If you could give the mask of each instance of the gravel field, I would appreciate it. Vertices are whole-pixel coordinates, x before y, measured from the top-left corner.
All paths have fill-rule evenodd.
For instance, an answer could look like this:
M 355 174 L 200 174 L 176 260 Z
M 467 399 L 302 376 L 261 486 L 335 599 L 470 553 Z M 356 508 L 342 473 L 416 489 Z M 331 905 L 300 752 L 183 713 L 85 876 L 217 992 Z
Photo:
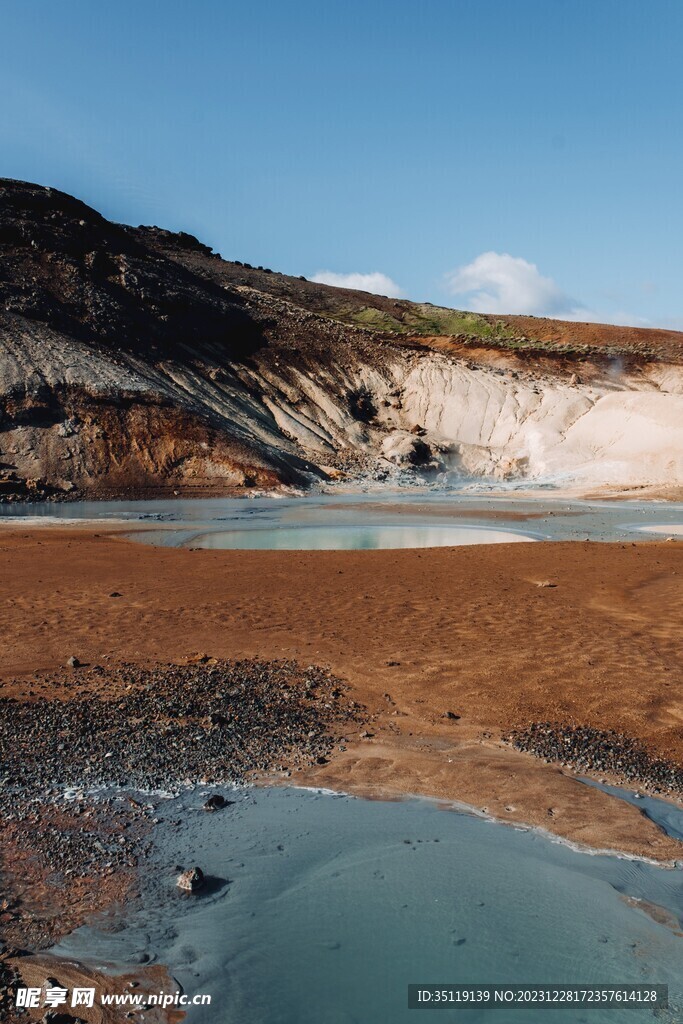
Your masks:
M 654 794 L 683 794 L 683 767 L 665 759 L 651 756 L 637 740 L 615 731 L 606 731 L 593 728 L 545 722 L 535 723 L 524 729 L 511 732 L 506 738 L 515 748 L 552 762 L 558 762 L 577 771 L 606 772 L 629 784 L 637 784 Z
M 0 941 L 12 947 L 44 948 L 88 915 L 135 891 L 135 867 L 149 842 L 160 802 L 159 791 L 176 791 L 186 786 L 243 783 L 260 774 L 275 771 L 287 776 L 300 769 L 325 762 L 334 743 L 342 738 L 345 728 L 360 718 L 361 708 L 346 696 L 346 686 L 325 670 L 312 666 L 304 668 L 291 661 L 220 661 L 204 657 L 188 665 L 162 665 L 149 669 L 124 664 L 115 668 L 77 667 L 45 681 L 59 698 L 0 699 L 0 783 L 4 810 L 0 834 L 1 877 L 7 897 L 0 904 Z

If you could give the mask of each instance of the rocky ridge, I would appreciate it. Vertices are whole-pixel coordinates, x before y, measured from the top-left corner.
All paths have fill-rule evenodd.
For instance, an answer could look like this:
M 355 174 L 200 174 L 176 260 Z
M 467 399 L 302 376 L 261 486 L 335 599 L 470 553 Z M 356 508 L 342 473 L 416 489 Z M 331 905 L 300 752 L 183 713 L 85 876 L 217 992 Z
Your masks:
M 683 485 L 683 334 L 567 323 L 524 317 L 489 317 L 325 286 L 222 258 L 189 234 L 112 224 L 83 203 L 53 189 L 0 178 L 0 499 L 218 494 L 314 484 L 345 477 L 449 482 L 465 479 L 527 480 L 531 483 L 576 481 L 587 486 L 656 487 Z

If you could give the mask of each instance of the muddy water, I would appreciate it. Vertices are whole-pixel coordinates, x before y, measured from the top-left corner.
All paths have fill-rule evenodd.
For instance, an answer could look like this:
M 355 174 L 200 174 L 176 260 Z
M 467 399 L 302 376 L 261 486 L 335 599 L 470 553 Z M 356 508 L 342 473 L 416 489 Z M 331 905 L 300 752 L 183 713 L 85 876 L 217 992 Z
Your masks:
M 198 791 L 160 804 L 156 851 L 147 866 L 142 906 L 99 925 L 81 929 L 60 945 L 58 952 L 121 966 L 148 960 L 165 962 L 188 994 L 210 992 L 213 1006 L 191 1010 L 189 1022 L 257 1024 L 399 1024 L 420 1019 L 419 1011 L 406 1009 L 408 983 L 668 983 L 671 1007 L 657 1016 L 664 1022 L 683 1020 L 683 938 L 677 934 L 683 914 L 683 869 L 669 870 L 608 855 L 587 855 L 532 831 L 519 830 L 425 801 L 382 803 L 280 787 L 228 793 L 233 805 L 213 815 L 200 810 L 205 794 Z M 652 1020 L 651 1010 L 569 1010 L 553 1012 L 552 1020 L 595 1023 Z M 183 896 L 174 888 L 176 866 L 197 864 L 213 879 L 206 896 Z M 539 1024 L 546 1015 L 526 1010 L 462 1011 L 457 1020 Z M 436 1019 L 454 1020 L 452 1012 Z
M 364 494 L 343 492 L 299 497 L 138 501 L 51 503 L 0 506 L 0 522 L 104 522 L 140 525 L 145 529 L 131 529 L 131 536 L 142 542 L 175 546 L 285 549 L 411 547 L 542 540 L 644 541 L 675 533 L 683 520 L 683 505 L 658 502 L 570 502 L 540 494 L 536 498 L 453 492 L 396 492 L 389 490 Z
M 303 525 L 273 528 L 218 530 L 187 534 L 182 531 L 148 531 L 145 535 L 138 533 L 132 536 L 148 543 L 177 546 L 188 546 L 215 549 L 325 550 L 384 549 L 458 546 L 476 544 L 509 543 L 539 539 L 530 534 L 475 526 L 427 525 L 420 523 L 376 525 L 368 521 L 351 525 Z

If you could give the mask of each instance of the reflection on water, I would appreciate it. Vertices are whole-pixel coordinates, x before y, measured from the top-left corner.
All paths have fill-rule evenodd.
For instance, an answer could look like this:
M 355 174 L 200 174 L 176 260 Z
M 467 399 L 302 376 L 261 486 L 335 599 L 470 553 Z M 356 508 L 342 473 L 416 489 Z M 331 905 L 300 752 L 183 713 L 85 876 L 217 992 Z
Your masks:
M 531 541 L 537 538 L 518 532 L 506 531 L 471 526 L 376 525 L 369 523 L 356 526 L 308 526 L 209 531 L 202 533 L 173 530 L 152 530 L 131 535 L 136 539 L 159 545 L 227 549 L 316 550 L 385 549 L 434 547 Z
M 188 1024 L 347 1024 L 414 1024 L 420 1013 L 406 1010 L 408 983 L 668 983 L 671 1009 L 657 1015 L 665 1023 L 682 1020 L 683 942 L 674 928 L 653 920 L 633 899 L 666 907 L 674 919 L 683 916 L 683 872 L 610 856 L 588 856 L 527 830 L 516 829 L 419 801 L 384 804 L 287 788 L 230 792 L 235 805 L 213 816 L 199 810 L 205 794 L 198 792 L 161 804 L 157 813 L 164 820 L 150 864 L 142 910 L 133 910 L 110 931 L 83 928 L 61 944 L 57 951 L 96 962 L 98 958 L 131 964 L 150 958 L 166 964 L 189 993 L 211 992 L 214 1005 L 190 1012 Z M 229 884 L 206 898 L 182 898 L 174 889 L 175 865 L 196 865 Z M 649 1010 L 555 1010 L 551 1020 L 605 1024 L 633 1024 L 653 1018 Z M 457 1016 L 474 1024 L 542 1024 L 544 1013 L 502 1009 L 491 1011 L 470 1010 Z

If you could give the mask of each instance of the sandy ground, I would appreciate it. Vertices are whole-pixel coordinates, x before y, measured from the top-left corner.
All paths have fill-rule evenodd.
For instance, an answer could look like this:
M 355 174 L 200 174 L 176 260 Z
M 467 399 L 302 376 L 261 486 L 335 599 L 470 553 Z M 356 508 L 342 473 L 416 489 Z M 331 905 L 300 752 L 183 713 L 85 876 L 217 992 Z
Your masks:
M 186 550 L 148 547 L 100 530 L 4 528 L 0 531 L 0 628 L 3 639 L 0 693 L 25 695 L 45 693 L 34 672 L 56 670 L 72 654 L 87 663 L 179 661 L 202 650 L 215 657 L 293 658 L 326 666 L 347 680 L 373 716 L 366 738 L 351 734 L 346 748 L 305 780 L 378 797 L 417 793 L 463 801 L 503 819 L 538 825 L 572 841 L 666 860 L 681 857 L 683 849 L 632 807 L 578 783 L 571 774 L 505 747 L 499 740 L 508 728 L 547 718 L 622 730 L 676 761 L 683 761 L 683 701 L 680 651 L 683 544 L 672 542 L 625 544 L 578 543 L 520 544 L 395 551 L 299 552 Z M 441 718 L 449 710 L 461 716 L 458 722 Z

